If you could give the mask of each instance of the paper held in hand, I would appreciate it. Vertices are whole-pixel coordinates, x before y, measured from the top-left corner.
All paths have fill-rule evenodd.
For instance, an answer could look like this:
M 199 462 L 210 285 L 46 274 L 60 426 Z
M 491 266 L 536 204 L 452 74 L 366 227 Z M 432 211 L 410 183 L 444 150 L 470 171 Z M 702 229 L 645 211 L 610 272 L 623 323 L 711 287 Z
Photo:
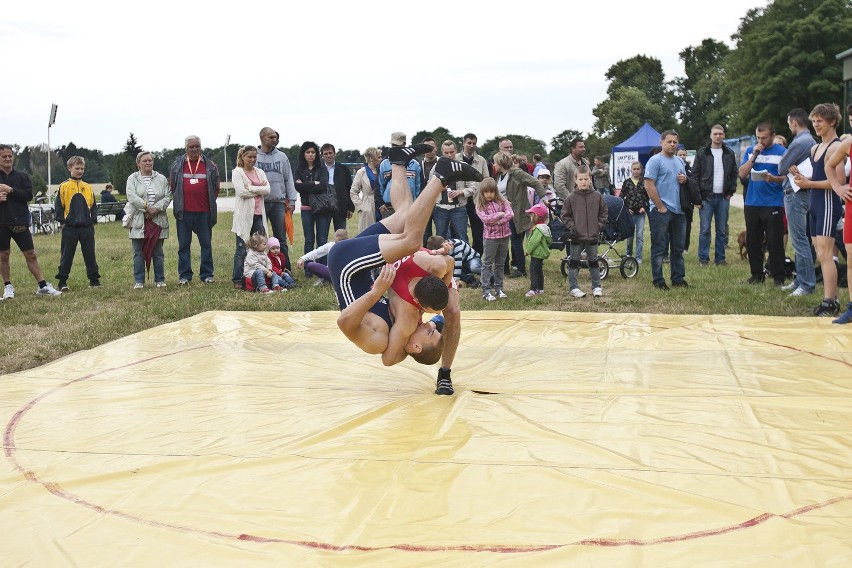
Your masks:
M 801 163 L 796 166 L 798 170 L 802 175 L 806 177 L 811 178 L 813 174 L 812 164 L 809 158 L 805 158 Z M 801 188 L 796 184 L 793 174 L 789 173 L 788 172 L 787 177 L 794 192 L 798 192 Z

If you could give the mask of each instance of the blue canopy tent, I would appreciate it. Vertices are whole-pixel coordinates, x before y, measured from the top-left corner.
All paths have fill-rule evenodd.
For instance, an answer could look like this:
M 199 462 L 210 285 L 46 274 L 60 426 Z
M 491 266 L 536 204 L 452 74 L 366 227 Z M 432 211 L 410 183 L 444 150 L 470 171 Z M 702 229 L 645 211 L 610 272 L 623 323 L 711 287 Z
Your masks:
M 628 139 L 612 148 L 612 158 L 610 162 L 611 178 L 617 187 L 621 187 L 622 182 L 630 175 L 630 163 L 634 158 L 639 160 L 644 167 L 650 157 L 650 149 L 660 145 L 660 133 L 646 122 Z M 635 155 L 635 158 L 630 157 Z

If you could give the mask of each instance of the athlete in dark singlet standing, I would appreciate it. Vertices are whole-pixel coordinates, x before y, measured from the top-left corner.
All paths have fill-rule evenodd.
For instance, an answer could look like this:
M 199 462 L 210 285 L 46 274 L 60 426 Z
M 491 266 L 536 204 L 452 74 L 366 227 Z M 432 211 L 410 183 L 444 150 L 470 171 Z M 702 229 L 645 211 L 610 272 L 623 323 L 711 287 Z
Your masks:
M 852 160 L 852 136 L 847 136 L 842 141 L 839 146 L 826 161 L 826 175 L 833 191 L 844 202 L 845 208 L 843 236 L 843 241 L 847 254 L 847 272 L 848 280 L 852 283 L 852 262 L 848 262 L 852 254 L 852 182 L 846 178 L 844 163 L 847 159 Z M 840 314 L 832 323 L 841 324 L 852 324 L 852 286 L 848 286 L 849 300 L 846 311 Z M 852 125 L 852 103 L 846 109 L 850 125 Z
M 836 227 L 842 213 L 842 203 L 840 197 L 834 192 L 826 174 L 826 159 L 832 156 L 840 146 L 836 131 L 841 118 L 839 108 L 833 103 L 816 104 L 809 117 L 821 142 L 811 150 L 810 159 L 813 171 L 810 179 L 802 175 L 795 166 L 790 168 L 799 187 L 809 190 L 809 231 L 822 272 L 824 291 L 824 299 L 813 311 L 814 316 L 836 316 L 839 311 L 839 304 L 837 300 L 837 270 L 833 256 Z

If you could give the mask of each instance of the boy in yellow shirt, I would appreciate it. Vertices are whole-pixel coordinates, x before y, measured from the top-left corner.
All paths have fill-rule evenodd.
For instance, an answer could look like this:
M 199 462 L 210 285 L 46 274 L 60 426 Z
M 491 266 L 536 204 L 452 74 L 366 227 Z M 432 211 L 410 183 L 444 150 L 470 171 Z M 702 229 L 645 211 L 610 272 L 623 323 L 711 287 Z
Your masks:
M 85 168 L 85 159 L 79 156 L 72 156 L 66 163 L 71 177 L 61 184 L 56 197 L 55 206 L 57 220 L 61 225 L 61 257 L 57 275 L 58 287 L 63 293 L 68 291 L 67 281 L 76 251 L 78 242 L 83 255 L 90 287 L 100 287 L 100 276 L 95 254 L 95 234 L 94 225 L 97 221 L 97 209 L 91 185 L 82 181 Z

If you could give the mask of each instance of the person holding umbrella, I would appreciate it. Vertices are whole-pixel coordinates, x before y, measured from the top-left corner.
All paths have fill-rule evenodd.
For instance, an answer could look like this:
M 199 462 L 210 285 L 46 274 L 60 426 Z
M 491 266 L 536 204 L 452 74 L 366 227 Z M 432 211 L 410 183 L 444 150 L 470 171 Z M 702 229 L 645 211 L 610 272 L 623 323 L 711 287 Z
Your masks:
M 149 275 L 151 266 L 153 260 L 156 288 L 165 287 L 163 240 L 168 238 L 169 222 L 166 212 L 172 198 L 167 177 L 153 170 L 154 161 L 152 152 L 143 151 L 136 156 L 137 171 L 128 177 L 126 186 L 127 204 L 125 210 L 130 219 L 124 223 L 130 230 L 129 237 L 132 243 L 134 255 L 133 260 L 135 285 L 134 289 L 143 289 L 147 270 Z

